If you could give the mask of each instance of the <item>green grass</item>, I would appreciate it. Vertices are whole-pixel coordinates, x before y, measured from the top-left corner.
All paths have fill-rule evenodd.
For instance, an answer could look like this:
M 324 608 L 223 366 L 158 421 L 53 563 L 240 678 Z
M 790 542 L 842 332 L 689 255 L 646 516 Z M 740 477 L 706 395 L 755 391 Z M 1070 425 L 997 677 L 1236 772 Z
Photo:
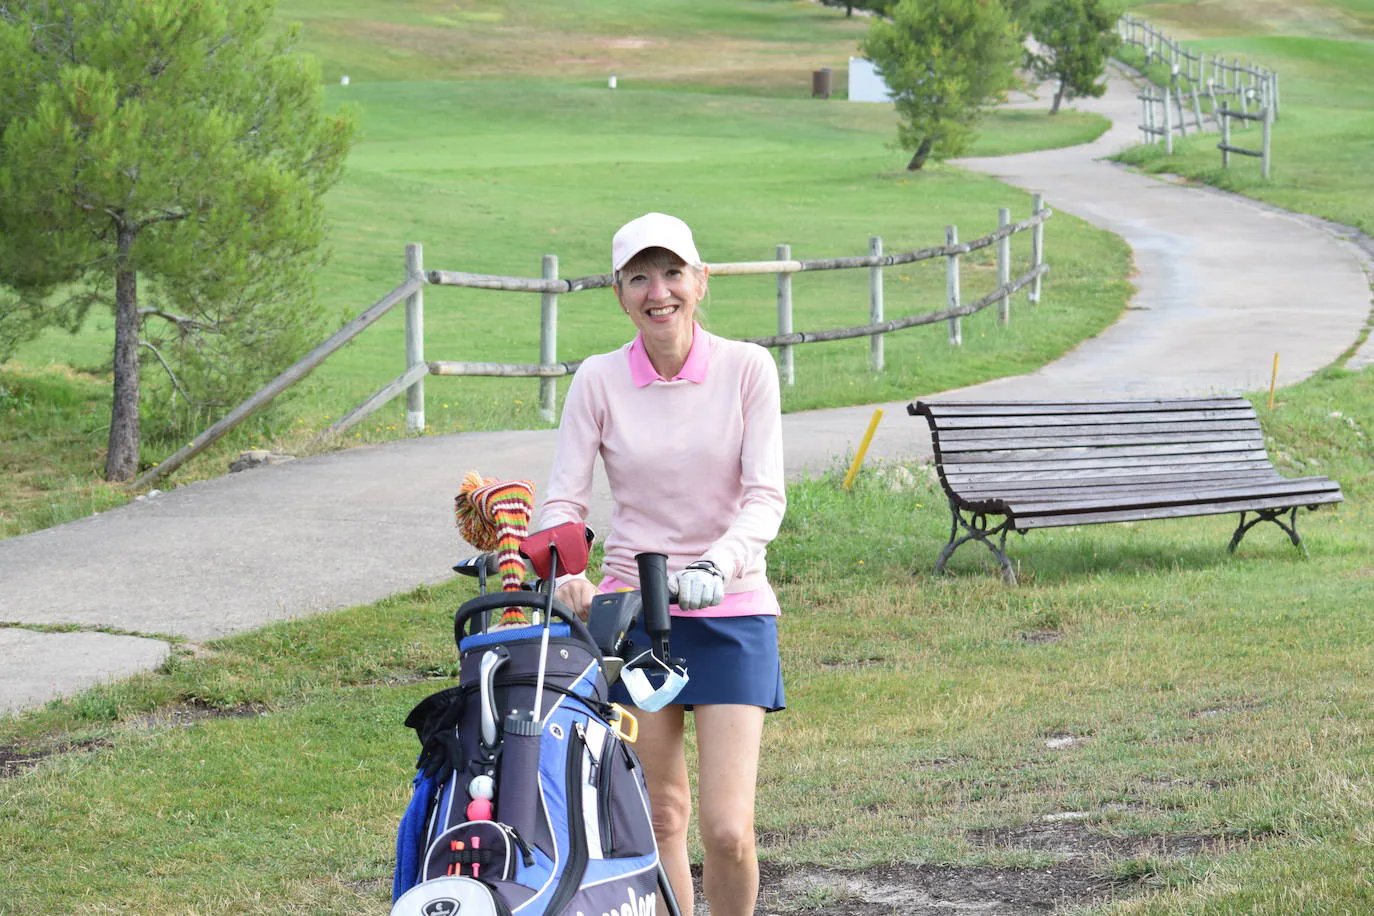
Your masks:
M 1193 519 L 1036 532 L 1011 544 L 1023 585 L 1006 589 L 984 555 L 961 550 L 949 578 L 929 571 L 948 530 L 943 501 L 927 470 L 871 465 L 849 494 L 839 489 L 837 473 L 792 485 L 788 517 L 769 554 L 780 597 L 789 711 L 770 718 L 765 740 L 758 825 L 762 856 L 778 865 L 895 863 L 1044 868 L 1057 858 L 1051 852 L 980 844 L 976 831 L 1042 825 L 1044 816 L 1076 812 L 1082 830 L 1147 852 L 1097 855 L 1095 871 L 1120 878 L 1126 899 L 1097 911 L 1110 914 L 1363 913 L 1372 898 L 1369 846 L 1374 836 L 1374 679 L 1368 647 L 1374 639 L 1374 523 L 1369 508 L 1374 491 L 1374 374 L 1328 370 L 1259 407 L 1271 451 L 1287 472 L 1326 472 L 1342 482 L 1348 502 L 1299 519 L 1312 556 L 1305 561 L 1274 527 L 1254 529 L 1234 557 L 1224 550 L 1234 519 Z M 0 749 L 33 754 L 75 746 L 0 784 L 0 879 L 8 912 L 279 913 L 383 911 L 394 825 L 407 799 L 414 738 L 400 723 L 411 706 L 455 676 L 450 613 L 472 589 L 465 581 L 415 591 L 371 606 L 278 625 L 176 653 L 166 668 L 0 721 Z M 1175 857 L 1147 850 L 1205 839 L 1207 855 Z M 1051 749 L 1049 738 L 1078 738 L 1072 747 Z
M 1230 169 L 1222 170 L 1216 131 L 1175 140 L 1173 157 L 1164 155 L 1162 145 L 1136 147 L 1117 158 L 1150 172 L 1177 174 L 1297 211 L 1317 215 L 1374 235 L 1374 168 L 1370 167 L 1370 150 L 1374 143 L 1374 10 L 1369 3 L 1311 4 L 1316 12 L 1302 28 L 1289 35 L 1270 35 L 1263 21 L 1253 22 L 1234 9 L 1225 36 L 1182 41 L 1189 49 L 1265 67 L 1280 74 L 1281 116 L 1273 127 L 1271 180 L 1261 178 L 1259 159 L 1233 155 Z M 1157 3 L 1140 9 L 1168 32 L 1176 16 L 1179 22 L 1178 39 L 1184 39 L 1197 6 Z M 1258 125 L 1242 130 L 1233 125 L 1233 145 L 1256 149 L 1260 147 Z M 1336 37 L 1324 24 L 1333 17 L 1346 24 Z M 1139 48 L 1127 49 L 1125 59 L 1139 63 Z M 1357 17 L 1363 26 L 1350 25 L 1345 16 Z
M 107 434 L 109 387 L 104 380 L 56 368 L 33 372 L 13 367 L 0 370 L 0 459 L 0 538 L 63 523 L 123 503 L 128 496 L 94 476 L 90 467 Z
M 281 16 L 305 19 L 303 47 L 326 56 L 372 61 L 344 88 L 327 66 L 329 104 L 358 104 L 363 130 L 343 180 L 328 197 L 333 261 L 317 279 L 321 297 L 340 324 L 391 289 L 401 279 L 405 243 L 421 241 L 427 267 L 536 277 L 543 254 L 558 254 L 562 277 L 605 272 L 609 235 L 629 216 L 657 207 L 692 221 L 709 261 L 770 259 L 783 241 L 801 258 L 867 254 L 869 236 L 881 235 L 889 252 L 940 244 L 949 223 L 967 240 L 994 230 L 1001 206 L 1027 216 L 1030 197 L 989 179 L 944 166 L 906 173 L 890 108 L 809 98 L 810 53 L 823 65 L 843 66 L 856 38 L 855 23 L 817 5 L 775 2 L 689 4 L 674 0 L 626 16 L 624 3 L 543 4 L 537 17 L 526 3 L 405 4 L 387 12 L 395 28 L 377 29 L 362 5 L 287 4 Z M 1129 254 L 1118 239 L 1061 213 L 1046 229 L 1046 256 L 1052 268 L 1039 309 L 1019 309 L 1009 330 L 987 313 L 966 322 L 964 348 L 952 351 L 941 328 L 918 328 L 888 336 L 886 373 L 868 373 L 866 341 L 808 345 L 797 350 L 797 386 L 784 397 L 785 410 L 888 401 L 1036 368 L 1116 320 L 1128 297 Z M 177 482 L 219 475 L 241 448 L 270 446 L 307 455 L 313 435 L 402 371 L 403 320 L 398 308 L 293 390 L 289 400 L 253 421 L 177 474 Z M 538 296 L 430 287 L 426 294 L 426 355 L 429 359 L 530 362 L 538 359 Z M 541 426 L 535 380 L 431 378 L 425 386 L 430 433 Z M 107 380 L 112 317 L 96 310 L 79 335 L 51 332 L 24 348 L 6 372 L 70 371 Z M 1106 126 L 1100 118 L 1068 113 L 1053 119 L 1017 111 L 991 114 L 972 152 L 981 155 L 1087 142 Z M 867 271 L 801 275 L 794 283 L 796 329 L 815 330 L 867 322 Z M 558 358 L 575 359 L 620 345 L 629 334 L 606 290 L 561 297 Z M 739 338 L 775 333 L 774 280 L 718 277 L 705 310 L 714 331 Z M 944 264 L 930 262 L 887 273 L 887 317 L 928 311 L 944 306 Z M 83 450 L 46 454 L 39 448 L 17 449 L 20 463 L 92 482 L 102 468 L 103 436 L 88 435 Z M 559 60 L 558 47 L 591 47 L 628 62 L 616 92 Z M 12 534 L 87 512 L 84 501 L 41 511 L 18 499 L 0 505 L 4 532 Z M 405 435 L 399 400 L 351 433 L 345 445 Z M 995 286 L 992 254 L 986 250 L 964 262 L 964 301 L 971 301 Z M 445 70 L 427 50 L 436 35 L 454 43 L 474 65 L 460 72 Z M 513 29 L 544 50 L 532 57 L 504 57 Z M 144 462 L 157 462 L 185 443 L 169 439 L 145 441 Z M 1028 235 L 1012 245 L 1019 272 L 1029 261 Z M 365 47 L 343 46 L 344 34 L 365 36 Z M 601 37 L 573 42 L 579 28 Z
M 1272 454 L 1286 474 L 1328 473 L 1343 484 L 1346 504 L 1300 517 L 1312 557 L 1304 561 L 1277 530 L 1254 529 L 1235 556 L 1226 555 L 1229 519 L 1195 519 L 1036 532 L 1011 544 L 1023 586 L 1007 590 L 977 552 L 960 551 L 949 579 L 929 573 L 949 528 L 942 497 L 926 471 L 874 465 L 846 495 L 831 475 L 791 486 L 789 517 L 769 556 L 782 601 L 784 661 L 791 709 L 768 722 L 758 821 L 764 858 L 780 863 L 1048 866 L 1050 852 L 980 845 L 969 830 L 1041 824 L 1043 816 L 1077 811 L 1090 834 L 1130 840 L 1209 838 L 1208 855 L 1102 854 L 1092 864 L 1133 896 L 1099 910 L 1114 915 L 1356 913 L 1374 911 L 1374 752 L 1373 637 L 1374 373 L 1328 369 L 1260 410 Z M 374 84 L 367 74 L 412 78 L 426 48 L 347 25 L 370 6 L 296 4 L 312 42 L 325 25 L 359 37 L 338 56 L 359 77 L 346 96 L 364 101 L 367 134 L 332 201 L 337 257 L 322 286 L 342 313 L 372 300 L 397 280 L 405 241 L 425 240 L 428 266 L 533 275 L 543 252 L 559 253 L 564 276 L 602 271 L 605 238 L 627 211 L 683 203 L 709 259 L 764 258 L 783 240 L 801 257 L 863 251 L 872 233 L 894 247 L 926 244 L 952 221 L 966 238 L 992 228 L 997 206 L 1026 207 L 994 183 L 944 168 L 907 176 L 875 113 L 807 99 L 794 84 L 824 56 L 794 62 L 796 46 L 771 55 L 770 33 L 802 46 L 815 39 L 812 4 L 703 2 L 701 15 L 756 31 L 701 64 L 700 80 L 670 73 L 671 91 L 639 92 L 633 70 L 613 97 L 594 67 L 533 55 L 567 81 L 473 71 L 473 83 Z M 406 801 L 414 738 L 399 725 L 411 705 L 452 678 L 451 611 L 470 591 L 456 583 L 218 641 L 198 651 L 180 644 L 164 668 L 0 721 L 0 750 L 42 759 L 0 786 L 0 913 L 382 913 L 394 826 Z M 100 377 L 59 367 L 100 370 L 108 330 L 95 321 L 80 337 L 48 337 L 0 372 L 4 532 L 78 516 L 122 497 L 88 482 L 101 450 Z M 1017 309 L 1010 332 L 970 320 L 963 351 L 910 344 L 901 361 L 918 365 L 896 397 L 1017 370 L 1110 319 L 1125 297 L 1125 250 L 1060 213 L 1046 231 L 1053 272 L 1039 310 Z M 1362 44 L 1226 38 L 1284 74 L 1285 124 L 1302 123 L 1323 140 L 1306 183 L 1284 186 L 1298 208 L 1362 226 L 1370 198 L 1356 159 L 1369 81 L 1332 82 L 1322 55 L 1342 51 L 1368 73 Z M 317 376 L 280 427 L 310 427 L 399 370 L 400 332 L 390 323 Z M 479 294 L 430 291 L 431 359 L 528 348 L 523 319 L 472 332 L 500 306 Z M 429 414 L 449 429 L 532 424 L 533 383 L 505 390 L 431 379 Z M 867 377 L 859 343 L 802 350 L 794 409 L 817 383 L 842 404 L 893 398 L 885 380 Z M 553 25 L 608 36 L 670 37 L 684 7 L 660 2 L 628 17 L 618 3 L 537 4 Z M 492 43 L 534 4 L 399 5 L 387 21 L 462 18 L 465 37 Z M 862 320 L 862 280 L 798 278 L 798 327 Z M 724 333 L 766 333 L 770 280 L 716 284 L 710 319 Z M 606 294 L 564 298 L 565 348 L 618 343 Z M 939 270 L 889 278 L 888 311 L 939 293 Z M 1193 33 L 1223 40 L 1213 4 L 1152 4 L 1141 12 L 1202 16 Z M 977 154 L 1016 148 L 1031 121 L 994 120 Z M 733 53 L 758 80 L 757 98 L 720 76 Z M 1369 24 L 1369 0 L 1315 6 L 1322 23 L 1338 13 Z M 1291 21 L 1289 6 L 1224 3 L 1233 30 L 1236 10 Z M 988 282 L 988 263 L 969 258 L 967 283 Z M 653 144 L 662 135 L 666 99 L 673 148 Z M 505 144 L 490 123 L 497 117 L 514 124 Z M 1058 751 L 1045 742 L 1064 735 L 1079 741 Z M 423 123 L 424 145 L 405 141 Z

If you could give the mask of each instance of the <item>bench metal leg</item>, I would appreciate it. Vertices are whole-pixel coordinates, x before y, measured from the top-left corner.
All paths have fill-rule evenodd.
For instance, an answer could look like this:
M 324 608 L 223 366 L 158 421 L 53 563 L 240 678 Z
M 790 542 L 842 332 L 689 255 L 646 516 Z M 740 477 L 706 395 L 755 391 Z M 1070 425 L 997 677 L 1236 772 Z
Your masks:
M 985 545 L 997 558 L 1004 580 L 1010 585 L 1017 585 L 1017 580 L 1014 569 L 1005 550 L 1006 536 L 1011 527 L 1007 518 L 995 527 L 989 528 L 988 515 L 975 512 L 964 513 L 951 499 L 950 504 L 952 515 L 950 539 L 941 552 L 935 566 L 936 574 L 944 573 L 947 562 L 957 548 L 969 541 L 975 540 Z M 959 537 L 960 527 L 967 533 Z M 998 539 L 994 545 L 992 539 L 995 535 Z
M 1247 512 L 1241 512 L 1239 524 L 1228 546 L 1228 551 L 1233 554 L 1246 533 L 1254 526 L 1264 521 L 1271 521 L 1280 527 L 1289 537 L 1294 546 L 1300 550 L 1305 557 L 1309 556 L 1308 550 L 1296 531 L 1296 515 L 1298 507 L 1286 509 L 1265 509 L 1253 510 L 1256 517 L 1246 522 Z M 1287 524 L 1283 519 L 1286 514 L 1288 518 Z

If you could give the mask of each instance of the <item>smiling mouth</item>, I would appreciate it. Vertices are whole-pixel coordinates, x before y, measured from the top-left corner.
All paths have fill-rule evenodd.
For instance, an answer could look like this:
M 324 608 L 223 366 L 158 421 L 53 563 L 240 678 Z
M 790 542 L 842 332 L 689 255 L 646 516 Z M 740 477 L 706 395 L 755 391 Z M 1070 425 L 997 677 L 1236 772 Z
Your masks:
M 650 318 L 664 317 L 677 311 L 679 306 L 674 305 L 650 309 L 645 312 Z

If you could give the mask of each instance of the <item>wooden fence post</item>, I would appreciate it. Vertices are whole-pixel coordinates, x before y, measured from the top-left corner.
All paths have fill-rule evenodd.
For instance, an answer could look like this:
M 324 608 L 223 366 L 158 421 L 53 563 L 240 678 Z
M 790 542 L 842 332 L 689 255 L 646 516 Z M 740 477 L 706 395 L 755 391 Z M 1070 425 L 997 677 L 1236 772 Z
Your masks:
M 1037 269 L 1043 264 L 1043 221 L 1033 228 L 1032 233 L 1031 245 L 1032 251 L 1031 255 L 1032 269 Z M 1028 301 L 1032 304 L 1039 304 L 1041 296 L 1041 277 L 1037 276 L 1031 283 Z M 1032 199 L 1032 207 L 1033 215 L 1040 215 L 1044 208 L 1044 200 L 1042 194 L 1035 194 Z
M 1171 113 L 1171 102 L 1169 88 L 1162 88 L 1161 93 L 1163 104 L 1163 114 L 1164 118 L 1163 133 L 1166 155 L 1173 155 L 1173 127 Z
M 1186 117 L 1185 119 L 1180 86 L 1178 78 L 1179 74 L 1176 63 L 1170 75 L 1170 86 L 1166 93 L 1166 104 L 1175 104 L 1177 108 L 1179 134 L 1182 138 L 1187 136 Z
M 880 324 L 884 319 L 884 270 L 880 264 L 869 268 L 870 304 L 870 324 Z M 870 338 L 870 370 L 876 374 L 884 370 L 884 334 L 872 334 Z M 869 241 L 869 254 L 873 257 L 881 257 L 883 252 L 883 242 L 881 237 L 871 237 Z
M 405 307 L 405 346 L 406 368 L 410 370 L 425 362 L 424 352 L 423 305 L 423 287 L 419 287 L 407 297 Z M 406 389 L 406 431 L 412 434 L 423 433 L 426 427 L 424 396 L 424 376 L 421 376 Z M 424 277 L 422 244 L 412 243 L 406 246 L 405 260 L 406 279 Z
M 545 292 L 541 294 L 540 361 L 541 365 L 551 365 L 557 362 L 557 314 L 558 294 Z M 554 423 L 556 418 L 557 379 L 553 376 L 540 378 L 540 416 L 546 423 Z M 558 256 L 546 253 L 542 260 L 541 278 L 545 280 L 557 280 L 559 271 Z
M 1010 236 L 1008 235 L 999 240 L 997 250 L 997 281 L 999 290 L 1005 291 L 1010 284 Z M 999 304 L 999 321 L 1002 326 L 1008 326 L 1010 322 L 1010 313 L 1011 301 L 1009 295 L 1004 295 Z M 1011 224 L 1010 210 L 1002 207 L 999 211 L 999 229 L 1004 229 Z
M 1239 59 L 1232 59 L 1235 67 L 1235 79 L 1237 96 L 1240 102 L 1240 109 L 1242 113 L 1249 113 L 1249 71 L 1241 67 Z M 1246 125 L 1243 119 L 1240 126 L 1243 130 Z M 1245 82 L 1242 86 L 1242 73 L 1245 74 Z
M 792 275 L 788 272 L 777 273 L 777 319 L 778 335 L 792 334 L 793 328 L 792 303 Z M 780 370 L 782 384 L 792 387 L 795 383 L 794 345 L 788 344 L 781 347 L 780 359 L 781 363 Z M 779 244 L 776 248 L 776 259 L 780 261 L 791 260 L 790 244 Z
M 1222 163 L 1223 170 L 1229 168 L 1230 126 L 1230 118 L 1227 116 L 1229 111 L 1229 104 L 1227 100 L 1222 100 L 1220 109 L 1221 119 L 1221 141 Z
M 960 304 L 960 271 L 958 254 L 952 253 L 947 256 L 947 304 L 950 309 L 958 308 Z M 958 346 L 962 344 L 961 316 L 956 315 L 949 318 L 949 340 L 951 345 Z M 949 225 L 946 229 L 946 246 L 953 246 L 958 244 L 957 226 Z
M 1262 127 L 1262 148 L 1261 162 L 1263 179 L 1269 180 L 1271 171 L 1271 140 L 1273 113 L 1272 107 L 1265 107 L 1262 111 L 1263 116 Z

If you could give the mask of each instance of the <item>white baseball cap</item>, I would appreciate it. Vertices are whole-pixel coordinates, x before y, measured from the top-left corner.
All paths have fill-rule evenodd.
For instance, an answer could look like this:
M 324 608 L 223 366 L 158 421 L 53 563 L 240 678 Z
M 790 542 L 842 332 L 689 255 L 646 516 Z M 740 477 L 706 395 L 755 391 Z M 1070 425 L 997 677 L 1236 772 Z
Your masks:
M 636 255 L 646 249 L 658 247 L 672 252 L 689 265 L 697 266 L 703 263 L 694 242 L 691 230 L 680 218 L 658 212 L 650 212 L 627 223 L 618 230 L 613 238 L 612 247 L 613 270 L 618 271 Z

